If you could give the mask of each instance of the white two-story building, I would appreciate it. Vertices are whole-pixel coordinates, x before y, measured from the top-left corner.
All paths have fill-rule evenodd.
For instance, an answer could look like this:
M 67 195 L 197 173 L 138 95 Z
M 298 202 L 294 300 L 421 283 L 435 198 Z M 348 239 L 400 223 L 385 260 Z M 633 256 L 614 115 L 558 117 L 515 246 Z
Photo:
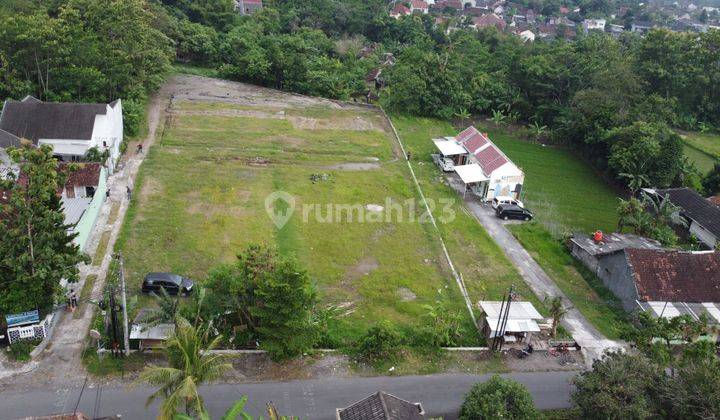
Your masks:
M 101 153 L 108 152 L 106 164 L 108 171 L 112 174 L 120 156 L 120 146 L 123 140 L 123 121 L 121 100 L 117 100 L 108 104 L 60 103 L 43 102 L 29 95 L 21 101 L 7 100 L 0 116 L 0 148 L 19 146 L 21 139 L 27 139 L 37 146 L 47 144 L 53 147 L 54 153 L 61 161 L 82 161 L 90 149 L 95 148 Z

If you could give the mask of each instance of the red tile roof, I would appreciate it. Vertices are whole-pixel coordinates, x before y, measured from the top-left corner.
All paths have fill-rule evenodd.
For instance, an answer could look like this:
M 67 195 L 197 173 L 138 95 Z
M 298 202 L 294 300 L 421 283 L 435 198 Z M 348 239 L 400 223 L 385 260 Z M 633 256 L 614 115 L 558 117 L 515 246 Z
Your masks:
M 402 3 L 397 3 L 393 9 L 392 13 L 399 14 L 410 14 L 411 12 L 409 8 Z
M 413 9 L 427 9 L 429 8 L 428 3 L 422 0 L 412 0 L 410 4 Z
M 695 303 L 704 302 L 720 302 L 720 252 L 702 252 L 698 253 L 663 250 L 635 249 L 626 249 L 625 253 L 633 274 L 639 297 L 641 301 L 663 301 Z
M 473 22 L 477 28 L 481 28 L 493 26 L 497 27 L 499 30 L 503 30 L 506 26 L 506 22 L 500 17 L 493 13 L 491 14 L 486 14 L 479 17 L 473 18 Z
M 507 158 L 498 150 L 496 146 L 492 145 L 474 154 L 485 175 L 488 176 L 494 171 L 503 165 L 508 162 Z
M 99 184 L 101 169 L 100 163 L 77 163 L 73 165 L 78 169 L 69 173 L 65 186 L 67 188 L 71 188 L 77 186 L 96 186 Z M 59 163 L 59 171 L 67 171 L 70 164 L 66 163 Z

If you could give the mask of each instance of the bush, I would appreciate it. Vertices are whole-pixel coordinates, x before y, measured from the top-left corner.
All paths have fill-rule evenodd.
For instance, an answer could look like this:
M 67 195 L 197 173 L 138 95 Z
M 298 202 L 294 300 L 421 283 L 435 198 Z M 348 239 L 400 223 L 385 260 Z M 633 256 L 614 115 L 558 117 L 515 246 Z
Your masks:
M 373 363 L 381 361 L 386 361 L 394 359 L 397 354 L 398 349 L 402 341 L 399 333 L 386 321 L 382 321 L 372 327 L 361 337 L 356 346 L 355 351 L 355 358 L 360 361 Z
M 521 383 L 495 375 L 487 382 L 475 384 L 466 396 L 460 411 L 460 420 L 488 419 L 533 419 L 538 418 L 539 414 L 535 407 L 529 391 Z
M 124 133 L 125 136 L 136 136 L 140 131 L 141 124 L 144 120 L 145 110 L 145 99 L 127 99 L 122 102 L 123 113 Z
M 31 359 L 30 353 L 41 340 L 34 340 L 32 341 L 20 341 L 12 344 L 9 348 L 10 350 L 9 355 L 12 360 L 25 362 Z

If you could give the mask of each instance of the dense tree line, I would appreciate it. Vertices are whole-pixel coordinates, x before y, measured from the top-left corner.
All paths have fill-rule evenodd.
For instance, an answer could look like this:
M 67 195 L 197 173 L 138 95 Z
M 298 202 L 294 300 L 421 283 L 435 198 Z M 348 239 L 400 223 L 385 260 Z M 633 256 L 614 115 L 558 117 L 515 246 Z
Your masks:
M 0 9 L 0 96 L 17 97 L 30 93 L 49 100 L 105 101 L 120 96 L 127 100 L 129 126 L 136 126 L 143 96 L 160 83 L 173 53 L 177 61 L 218 69 L 223 77 L 300 93 L 339 99 L 355 99 L 379 96 L 380 103 L 393 111 L 448 119 L 462 115 L 495 115 L 499 121 L 548 127 L 544 139 L 574 147 L 594 165 L 625 186 L 635 179 L 659 187 L 687 185 L 700 189 L 716 186 L 716 182 L 701 183 L 701 176 L 682 158 L 680 138 L 670 128 L 709 129 L 720 126 L 720 31 L 695 34 L 654 30 L 644 37 L 628 34 L 616 39 L 602 33 L 580 34 L 573 42 L 562 41 L 523 43 L 519 38 L 489 29 L 474 31 L 461 21 L 452 31 L 429 15 L 390 19 L 386 0 L 266 0 L 264 9 L 251 16 L 240 16 L 232 0 L 56 0 L 49 2 L 14 0 Z M 385 61 L 386 53 L 393 53 L 395 65 L 384 64 L 380 91 L 364 82 L 365 75 Z M 577 1 L 582 17 L 605 11 L 612 1 Z M 559 8 L 558 1 L 527 3 L 538 10 Z
M 147 92 L 156 89 L 162 81 L 172 59 L 172 41 L 158 28 L 157 15 L 145 0 L 57 0 L 48 2 L 16 0 L 0 6 L 0 98 L 21 98 L 29 94 L 48 101 L 107 102 L 120 98 L 124 101 L 126 129 L 130 135 L 135 133 L 144 111 L 143 103 Z

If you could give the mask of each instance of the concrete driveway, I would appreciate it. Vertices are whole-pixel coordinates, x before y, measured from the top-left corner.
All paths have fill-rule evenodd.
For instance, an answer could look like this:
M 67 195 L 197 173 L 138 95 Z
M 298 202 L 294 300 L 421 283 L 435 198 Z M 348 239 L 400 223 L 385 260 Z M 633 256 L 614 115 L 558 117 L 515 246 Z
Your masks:
M 478 221 L 501 248 L 533 291 L 540 299 L 558 297 L 562 297 L 565 302 L 571 302 L 517 240 L 504 225 L 515 222 L 506 222 L 496 217 L 491 205 L 481 203 L 477 197 L 468 193 L 464 199 L 467 207 Z M 594 359 L 599 358 L 607 350 L 626 348 L 626 343 L 608 339 L 602 334 L 574 307 L 570 307 L 568 312 L 561 323 L 581 346 L 586 362 L 590 365 Z M 447 176 L 450 184 L 462 196 L 463 184 L 452 174 Z

